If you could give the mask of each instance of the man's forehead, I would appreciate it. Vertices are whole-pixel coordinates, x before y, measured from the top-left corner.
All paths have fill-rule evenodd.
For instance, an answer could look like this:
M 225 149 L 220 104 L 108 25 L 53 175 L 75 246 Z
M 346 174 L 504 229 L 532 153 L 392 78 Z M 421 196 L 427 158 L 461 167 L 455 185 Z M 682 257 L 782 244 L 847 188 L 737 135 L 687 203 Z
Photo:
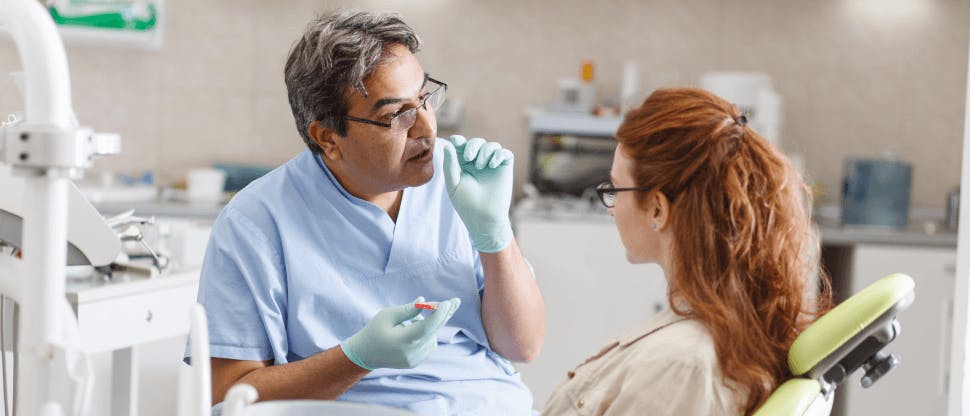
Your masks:
M 376 70 L 369 77 L 365 79 L 364 85 L 368 93 L 368 98 L 374 100 L 382 98 L 391 97 L 411 98 L 419 92 L 423 85 L 425 80 L 425 74 L 418 66 L 415 70 L 404 71 L 399 68 L 395 71 L 386 71 Z
M 395 93 L 408 92 L 419 87 L 424 78 L 424 73 L 420 64 L 415 55 L 405 48 L 401 47 L 397 48 L 393 47 L 387 51 L 372 73 L 364 79 L 364 85 L 370 95 L 379 90 Z
M 363 92 L 355 88 L 349 91 L 350 103 L 369 106 L 381 100 L 390 99 L 412 99 L 417 97 L 420 93 L 426 78 L 424 73 L 419 65 L 405 67 L 391 63 L 379 65 L 364 81 L 366 97 Z

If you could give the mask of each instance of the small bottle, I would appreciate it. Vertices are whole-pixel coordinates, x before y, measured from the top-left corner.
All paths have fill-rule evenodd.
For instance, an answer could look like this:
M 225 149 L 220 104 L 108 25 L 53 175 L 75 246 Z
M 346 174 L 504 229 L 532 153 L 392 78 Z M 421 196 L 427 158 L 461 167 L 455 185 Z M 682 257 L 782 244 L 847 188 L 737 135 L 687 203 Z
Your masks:
M 593 83 L 594 79 L 594 67 L 593 62 L 589 60 L 582 61 L 580 79 L 581 81 L 578 92 L 578 100 L 579 106 L 588 112 L 592 112 L 596 105 L 597 100 L 595 86 Z
M 585 83 L 592 83 L 594 79 L 594 66 L 593 62 L 589 60 L 582 61 L 581 70 L 581 80 Z

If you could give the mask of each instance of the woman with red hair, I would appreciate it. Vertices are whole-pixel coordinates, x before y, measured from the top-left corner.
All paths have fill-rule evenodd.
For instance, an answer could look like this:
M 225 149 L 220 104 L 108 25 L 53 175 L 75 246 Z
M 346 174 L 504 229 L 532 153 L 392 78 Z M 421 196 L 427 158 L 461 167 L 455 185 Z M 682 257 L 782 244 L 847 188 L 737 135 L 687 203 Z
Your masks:
M 663 270 L 669 286 L 669 308 L 608 345 L 570 373 L 546 404 L 543 415 L 729 415 L 753 413 L 780 384 L 790 377 L 786 354 L 798 334 L 831 305 L 831 289 L 823 273 L 818 288 L 808 287 L 817 273 L 819 251 L 808 210 L 812 198 L 804 182 L 785 157 L 754 131 L 734 105 L 704 90 L 684 88 L 656 90 L 640 107 L 629 112 L 616 133 L 618 143 L 611 171 L 611 182 L 599 186 L 600 199 L 611 210 L 630 263 L 658 263 Z

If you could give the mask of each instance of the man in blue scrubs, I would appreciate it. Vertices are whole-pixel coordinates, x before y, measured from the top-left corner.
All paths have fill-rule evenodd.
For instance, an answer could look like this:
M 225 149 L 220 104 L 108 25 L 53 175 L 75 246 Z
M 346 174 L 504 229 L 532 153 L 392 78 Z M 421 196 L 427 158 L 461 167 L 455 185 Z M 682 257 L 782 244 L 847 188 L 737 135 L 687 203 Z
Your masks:
M 397 15 L 350 12 L 316 17 L 292 49 L 285 68 L 286 85 L 297 128 L 308 149 L 238 193 L 216 220 L 204 261 L 199 299 L 208 311 L 214 402 L 221 402 L 232 383 L 248 383 L 256 388 L 261 399 L 336 399 L 405 408 L 422 415 L 529 415 L 532 407 L 532 396 L 509 361 L 529 361 L 539 353 L 544 335 L 544 305 L 538 287 L 514 240 L 508 216 L 512 190 L 512 154 L 497 143 L 454 136 L 448 140 L 436 139 L 435 109 L 442 103 L 447 86 L 426 74 L 415 56 L 420 40 Z M 434 312 L 421 312 L 414 303 L 440 301 Z

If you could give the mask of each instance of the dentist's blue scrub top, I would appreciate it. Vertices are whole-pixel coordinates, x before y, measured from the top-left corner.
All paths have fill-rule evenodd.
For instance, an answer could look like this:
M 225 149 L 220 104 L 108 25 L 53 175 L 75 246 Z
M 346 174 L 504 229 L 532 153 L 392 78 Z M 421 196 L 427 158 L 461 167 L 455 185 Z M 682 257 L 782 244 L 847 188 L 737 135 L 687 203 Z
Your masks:
M 198 301 L 207 308 L 211 356 L 239 360 L 273 360 L 277 365 L 293 362 L 334 347 L 364 327 L 381 308 L 408 303 L 421 294 L 432 302 L 459 296 L 462 306 L 437 334 L 438 349 L 414 369 L 376 369 L 337 399 L 405 408 L 421 415 L 531 415 L 532 396 L 511 364 L 490 349 L 481 319 L 481 292 L 485 284 L 480 259 L 444 188 L 440 138 L 434 153 L 435 174 L 428 184 L 405 189 L 396 224 L 383 210 L 346 192 L 316 154 L 308 150 L 246 187 L 233 198 L 215 222 L 202 267 Z

